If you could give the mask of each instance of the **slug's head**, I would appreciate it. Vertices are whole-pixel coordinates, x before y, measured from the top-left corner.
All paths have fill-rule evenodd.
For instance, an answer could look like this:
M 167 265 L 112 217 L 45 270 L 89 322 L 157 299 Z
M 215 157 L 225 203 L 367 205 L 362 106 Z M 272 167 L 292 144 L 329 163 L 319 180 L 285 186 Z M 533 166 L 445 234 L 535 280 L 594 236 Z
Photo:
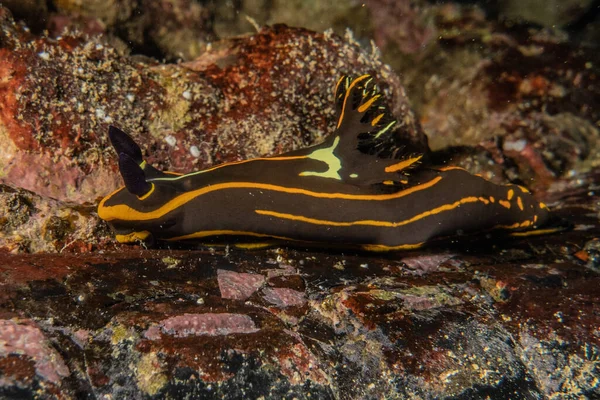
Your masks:
M 102 199 L 98 207 L 98 215 L 110 224 L 114 231 L 119 242 L 131 242 L 139 240 L 148 240 L 151 236 L 159 231 L 173 225 L 172 216 L 170 221 L 166 208 L 177 193 L 176 186 L 163 182 L 152 182 L 153 178 L 162 173 L 150 166 L 143 160 L 141 150 L 137 144 L 126 134 L 117 128 L 111 126 L 108 131 L 111 142 L 119 157 L 118 166 L 125 185 Z

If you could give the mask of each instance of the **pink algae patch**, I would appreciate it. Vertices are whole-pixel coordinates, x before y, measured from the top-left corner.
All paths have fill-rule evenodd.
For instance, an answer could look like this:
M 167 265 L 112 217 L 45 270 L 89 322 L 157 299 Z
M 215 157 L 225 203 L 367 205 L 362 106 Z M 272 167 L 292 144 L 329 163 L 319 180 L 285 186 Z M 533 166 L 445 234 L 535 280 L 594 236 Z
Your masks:
M 404 303 L 404 307 L 410 310 L 415 311 L 420 311 L 438 307 L 441 305 L 430 297 L 423 296 L 407 295 L 400 296 Z
M 239 273 L 232 271 L 219 269 L 217 272 L 219 288 L 221 293 L 221 297 L 227 299 L 242 300 L 246 300 L 264 284 L 265 279 L 264 275 L 247 273 Z
M 233 334 L 238 333 L 253 333 L 259 330 L 252 319 L 248 315 L 228 313 L 213 313 L 193 314 L 185 313 L 185 314 L 167 318 L 152 326 L 145 332 L 144 336 L 151 340 L 159 339 L 161 333 L 177 337 L 200 336 L 216 336 Z
M 303 292 L 287 288 L 265 288 L 263 291 L 264 295 L 264 299 L 268 302 L 274 305 L 279 307 L 302 306 L 306 303 L 305 293 Z
M 3 181 L 34 192 L 39 195 L 55 198 L 62 201 L 79 202 L 91 201 L 102 194 L 109 193 L 119 187 L 119 178 L 108 168 L 101 166 L 94 168 L 90 173 L 63 157 L 55 161 L 55 155 L 18 152 L 11 155 L 5 168 L 5 174 Z
M 47 381 L 57 384 L 64 378 L 68 376 L 70 372 L 59 353 L 54 350 L 49 344 L 44 334 L 38 327 L 27 321 L 4 320 L 0 320 L 0 357 L 5 357 L 11 354 L 20 355 L 24 355 L 32 359 L 35 364 L 36 374 L 40 376 Z
M 411 257 L 403 258 L 402 261 L 409 268 L 419 272 L 419 274 L 434 272 L 438 270 L 439 266 L 450 259 L 455 256 L 452 254 L 436 254 L 432 255 L 423 255 Z
M 291 265 L 283 264 L 284 265 L 280 265 L 280 268 L 267 270 L 267 278 L 271 279 L 272 278 L 276 277 L 289 275 L 293 275 L 297 274 L 296 268 L 292 267 Z

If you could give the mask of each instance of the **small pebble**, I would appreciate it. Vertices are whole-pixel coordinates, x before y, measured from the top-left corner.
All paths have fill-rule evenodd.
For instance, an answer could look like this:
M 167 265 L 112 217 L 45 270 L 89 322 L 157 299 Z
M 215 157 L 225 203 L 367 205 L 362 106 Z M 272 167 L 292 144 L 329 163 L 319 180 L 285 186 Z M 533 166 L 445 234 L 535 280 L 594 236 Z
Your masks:
M 200 151 L 198 147 L 194 145 L 190 147 L 190 153 L 193 157 L 198 158 L 200 155 Z
M 173 146 L 175 146 L 177 142 L 176 138 L 170 135 L 168 135 L 165 137 L 165 141 L 166 141 L 168 145 Z
M 521 140 L 512 141 L 508 141 L 503 144 L 503 149 L 506 151 L 515 151 L 520 152 L 524 150 L 527 144 L 527 141 L 523 139 L 519 139 Z

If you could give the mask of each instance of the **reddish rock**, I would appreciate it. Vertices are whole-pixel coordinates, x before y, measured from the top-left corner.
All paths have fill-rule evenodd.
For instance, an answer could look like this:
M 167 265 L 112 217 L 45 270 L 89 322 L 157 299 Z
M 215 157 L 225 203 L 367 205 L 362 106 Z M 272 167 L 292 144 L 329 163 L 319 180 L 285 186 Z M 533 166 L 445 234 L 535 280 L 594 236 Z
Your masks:
M 40 329 L 35 322 L 29 320 L 9 319 L 0 319 L 0 359 L 5 359 L 11 356 L 21 355 L 33 361 L 36 375 L 54 385 L 60 385 L 61 380 L 70 375 L 69 369 L 65 364 L 59 353 L 52 348 L 44 334 Z M 20 377 L 16 373 L 13 377 L 15 381 L 4 382 L 3 386 L 9 386 L 17 384 L 19 378 L 29 379 L 30 376 Z
M 402 258 L 402 263 L 411 269 L 412 269 L 418 274 L 433 272 L 437 270 L 440 266 L 454 257 L 454 254 L 434 254 L 436 255 L 419 256 Z
M 263 291 L 263 296 L 266 301 L 278 307 L 282 307 L 301 306 L 306 303 L 305 293 L 295 290 L 287 288 L 264 288 Z
M 257 274 L 237 273 L 233 271 L 225 270 L 218 270 L 217 272 L 219 288 L 223 298 L 227 299 L 246 300 L 262 286 L 265 281 L 265 276 Z
M 177 337 L 182 337 L 202 335 L 216 336 L 217 335 L 226 335 L 238 333 L 253 333 L 259 330 L 252 319 L 246 315 L 226 313 L 215 313 L 193 314 L 186 313 L 182 315 L 170 317 L 159 322 L 158 326 L 163 333 Z M 149 338 L 154 339 L 155 335 Z M 146 333 L 146 337 L 151 336 Z M 150 326 L 149 330 L 154 328 Z

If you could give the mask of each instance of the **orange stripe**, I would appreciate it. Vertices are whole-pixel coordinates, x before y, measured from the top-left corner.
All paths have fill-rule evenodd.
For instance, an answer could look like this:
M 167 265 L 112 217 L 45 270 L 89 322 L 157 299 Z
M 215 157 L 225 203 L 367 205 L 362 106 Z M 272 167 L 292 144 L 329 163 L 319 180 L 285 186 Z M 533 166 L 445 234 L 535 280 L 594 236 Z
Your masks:
M 347 101 L 350 93 L 355 85 L 361 81 L 369 77 L 371 75 L 366 74 L 359 77 L 352 81 L 352 82 L 346 91 L 346 92 L 341 112 L 340 111 L 340 116 L 338 120 L 338 125 L 337 123 L 336 129 L 340 127 L 343 120 Z
M 385 172 L 389 172 L 388 173 L 397 171 L 402 170 L 419 161 L 422 157 L 422 155 L 420 155 L 420 156 L 408 159 L 400 162 L 396 164 L 391 165 L 385 168 Z
M 406 244 L 394 246 L 383 245 L 377 244 L 366 244 L 361 246 L 362 249 L 368 251 L 380 252 L 384 251 L 388 251 L 409 250 L 416 249 L 422 247 L 425 243 L 421 241 L 420 243 L 410 244 Z
M 490 229 L 494 230 L 501 229 L 507 230 L 522 228 L 522 223 L 520 222 L 516 222 L 510 225 L 496 225 Z
M 444 171 L 455 170 L 459 170 L 466 171 L 465 169 L 460 167 L 454 166 L 445 166 L 447 167 L 441 167 L 436 169 L 439 171 Z
M 261 237 L 265 237 L 292 242 L 299 242 L 309 244 L 313 242 L 298 240 L 286 237 L 263 234 L 247 231 L 221 230 L 213 230 L 211 231 L 201 231 L 186 235 L 167 239 L 165 240 L 172 241 L 208 237 L 212 236 L 227 235 Z M 406 250 L 415 249 L 423 246 L 424 242 L 420 242 L 420 243 L 392 246 L 377 244 L 367 244 L 359 246 L 366 251 L 383 251 Z M 275 244 L 277 243 L 251 243 L 249 244 L 234 244 L 234 246 L 248 249 L 264 247 Z
M 385 114 L 383 113 L 374 118 L 371 123 L 371 127 L 372 126 L 378 125 L 376 124 L 383 118 Z
M 508 209 L 512 208 L 511 207 L 511 205 L 509 201 L 503 200 L 499 200 L 498 203 L 504 207 Z
M 565 229 L 563 228 L 558 227 L 556 228 L 539 229 L 523 232 L 514 232 L 510 234 L 511 236 L 518 237 L 522 237 L 538 235 L 549 234 L 559 232 Z
M 138 241 L 144 241 L 152 234 L 148 231 L 141 231 L 137 232 L 133 232 L 128 234 L 117 234 L 115 235 L 115 239 L 120 243 L 132 243 Z
M 358 107 L 358 111 L 362 113 L 363 112 L 367 110 L 381 95 L 377 94 L 379 95 L 376 95 L 366 102 L 365 103 Z
M 517 204 L 520 210 L 523 211 L 524 209 L 523 203 L 521 198 L 519 195 L 517 198 Z
M 125 204 L 120 204 L 112 206 L 104 206 L 110 196 L 105 197 L 100 203 L 98 207 L 98 215 L 103 219 L 107 221 L 117 220 L 130 221 L 145 221 L 159 218 L 189 202 L 195 198 L 204 194 L 220 190 L 229 189 L 261 189 L 292 194 L 299 194 L 317 198 L 356 200 L 365 200 L 382 201 L 400 198 L 422 190 L 428 189 L 438 183 L 442 178 L 438 176 L 430 181 L 424 183 L 405 190 L 390 194 L 374 195 L 358 195 L 342 193 L 331 193 L 315 192 L 298 188 L 291 188 L 269 184 L 265 184 L 248 182 L 233 182 L 217 184 L 205 187 L 179 195 L 157 209 L 149 212 L 140 212 Z
M 232 236 L 230 235 L 239 236 L 266 237 L 283 240 L 290 241 L 298 241 L 291 238 L 258 233 L 254 232 L 247 231 L 225 230 L 209 230 L 207 231 L 200 231 L 189 234 L 171 238 L 166 239 L 164 240 L 173 241 L 191 239 L 208 237 L 213 236 Z
M 471 196 L 460 199 L 453 203 L 440 206 L 416 215 L 411 218 L 401 221 L 395 222 L 372 220 L 360 220 L 344 222 L 318 219 L 297 215 L 266 210 L 255 210 L 256 214 L 263 215 L 272 216 L 277 218 L 320 225 L 343 227 L 362 225 L 394 228 L 410 224 L 424 218 L 457 208 L 464 204 L 481 202 L 480 198 Z
M 152 182 L 151 187 L 151 189 L 145 194 L 141 196 L 138 196 L 138 199 L 141 201 L 145 200 L 147 198 L 153 193 L 155 189 L 155 186 Z
M 338 93 L 339 86 L 341 83 L 346 77 L 345 75 L 342 75 L 337 82 L 335 87 L 334 96 Z M 336 98 L 335 100 L 337 100 Z

